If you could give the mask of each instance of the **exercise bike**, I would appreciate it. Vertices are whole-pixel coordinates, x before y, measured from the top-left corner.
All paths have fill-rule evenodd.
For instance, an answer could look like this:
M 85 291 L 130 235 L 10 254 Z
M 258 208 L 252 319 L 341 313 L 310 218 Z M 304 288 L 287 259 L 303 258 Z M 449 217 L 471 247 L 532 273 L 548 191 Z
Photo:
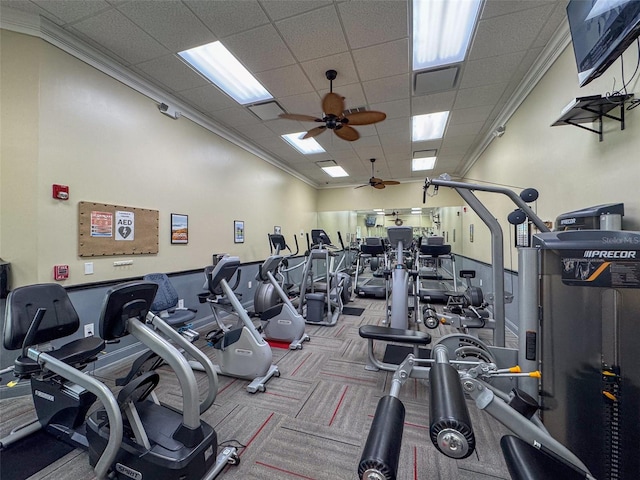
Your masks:
M 358 478 L 365 480 L 391 480 L 396 478 L 398 471 L 405 413 L 405 408 L 399 397 L 400 390 L 409 378 L 428 380 L 430 417 L 429 438 L 438 451 L 451 458 L 464 460 L 474 452 L 476 441 L 464 394 L 469 395 L 479 409 L 484 410 L 512 431 L 515 435 L 506 435 L 500 440 L 508 470 L 514 479 L 543 480 L 554 478 L 595 480 L 582 461 L 568 449 L 549 435 L 536 413 L 538 406 L 534 399 L 521 390 L 513 389 L 509 395 L 492 386 L 493 379 L 500 377 L 539 376 L 539 372 L 521 373 L 518 368 L 498 369 L 494 363 L 452 360 L 456 355 L 449 346 L 439 342 L 433 347 L 431 359 L 419 359 L 410 353 L 394 372 L 389 394 L 380 398 L 358 467 Z
M 216 359 L 218 363 L 215 367 L 218 374 L 244 379 L 251 381 L 246 390 L 251 393 L 262 392 L 266 390 L 265 383 L 275 376 L 279 377 L 280 373 L 277 366 L 272 364 L 273 355 L 269 345 L 257 329 L 228 282 L 237 274 L 240 264 L 240 257 L 230 256 L 219 256 L 216 265 L 205 269 L 206 280 L 209 292 L 199 296 L 200 302 L 209 304 L 218 328 L 207 334 L 208 343 L 216 349 Z M 220 316 L 222 311 L 235 319 L 235 324 L 231 326 L 227 325 Z

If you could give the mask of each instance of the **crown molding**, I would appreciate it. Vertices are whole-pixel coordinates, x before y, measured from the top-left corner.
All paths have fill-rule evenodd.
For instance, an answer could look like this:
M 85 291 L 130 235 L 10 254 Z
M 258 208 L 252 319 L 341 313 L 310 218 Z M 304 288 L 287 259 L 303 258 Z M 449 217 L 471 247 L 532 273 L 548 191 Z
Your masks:
M 22 12 L 3 6 L 0 18 L 0 28 L 11 31 L 37 37 L 56 47 L 143 95 L 160 104 L 167 103 L 175 107 L 180 115 L 259 158 L 310 186 L 317 189 L 319 185 L 315 182 L 295 171 L 270 154 L 259 148 L 249 140 L 216 123 L 209 118 L 194 110 L 179 99 L 151 84 L 137 74 L 82 41 L 46 18 Z

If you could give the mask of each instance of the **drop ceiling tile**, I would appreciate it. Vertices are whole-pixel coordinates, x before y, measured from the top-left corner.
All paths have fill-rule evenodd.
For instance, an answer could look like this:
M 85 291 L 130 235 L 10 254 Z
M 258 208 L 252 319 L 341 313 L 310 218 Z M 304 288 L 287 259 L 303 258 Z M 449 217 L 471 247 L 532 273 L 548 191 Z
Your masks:
M 366 160 L 367 162 L 372 158 L 378 158 L 383 156 L 384 152 L 382 146 L 370 145 L 372 146 L 357 146 L 355 150 L 358 157 L 364 161 Z
M 315 92 L 309 93 L 277 98 L 282 107 L 289 113 L 293 113 L 309 115 L 317 117 L 322 117 L 321 97 Z
M 134 67 L 150 77 L 156 79 L 166 86 L 172 91 L 181 91 L 207 85 L 210 83 L 203 77 L 196 72 L 175 55 L 172 54 L 138 64 Z
M 330 83 L 326 76 L 326 71 L 331 70 L 336 70 L 337 76 L 333 83 L 334 88 L 344 85 L 355 83 L 359 81 L 355 67 L 351 55 L 346 52 L 320 58 L 313 60 L 302 62 L 301 65 L 306 74 L 316 89 L 327 89 Z
M 75 24 L 74 29 L 111 51 L 130 64 L 136 64 L 169 54 L 169 51 L 118 11 L 114 10 L 108 10 L 103 13 L 90 17 Z
M 217 0 L 213 1 L 191 0 L 184 0 L 184 2 L 201 20 L 217 37 L 222 38 L 269 23 L 268 19 L 257 1 L 253 0 Z
M 385 113 L 388 119 L 399 118 L 407 116 L 410 116 L 410 99 L 403 99 L 401 100 L 392 101 L 388 102 L 376 103 L 370 105 L 371 110 L 380 111 Z
M 538 32 L 542 29 L 554 7 L 553 3 L 544 5 L 528 10 L 480 21 L 470 54 L 468 59 L 473 60 L 526 50 L 538 36 Z
M 261 121 L 244 107 L 237 106 L 222 110 L 216 110 L 210 114 L 228 126 L 233 127 L 244 125 L 250 125 L 259 124 Z
M 272 120 L 265 123 L 265 126 L 277 135 L 281 135 L 305 131 L 307 131 L 316 126 L 316 124 L 312 123 L 306 124 L 308 123 L 303 124 L 300 122 L 284 119 L 279 119 L 275 120 Z
M 110 9 L 111 5 L 105 1 L 101 0 L 97 0 L 90 2 L 79 2 L 70 0 L 62 1 L 40 0 L 35 0 L 32 2 L 44 10 L 51 13 L 65 24 L 69 24 L 89 16 L 94 15 L 103 10 Z M 2 2 L 8 6 L 13 7 L 15 2 Z M 38 14 L 41 12 L 33 12 Z M 21 2 L 26 4 L 27 2 Z
M 256 140 L 268 138 L 273 138 L 273 132 L 263 124 L 254 124 L 250 125 L 239 125 L 234 128 L 245 136 L 251 139 Z
M 334 5 L 276 22 L 277 28 L 297 59 L 301 62 L 347 51 L 347 46 Z
M 445 137 L 439 150 L 439 152 L 442 156 L 453 155 L 464 155 L 469 149 L 473 144 L 476 138 L 476 135 L 470 135 L 466 136 L 461 136 L 454 139 L 447 138 Z
M 244 32 L 225 38 L 222 43 L 232 52 L 247 69 L 254 73 L 294 64 L 295 60 L 287 47 L 272 25 L 266 25 L 249 31 Z
M 407 118 L 387 119 L 374 125 L 379 134 L 388 134 L 403 133 L 411 130 L 411 122 L 410 118 L 406 117 Z
M 466 123 L 482 122 L 486 122 L 492 110 L 493 106 L 489 105 L 487 106 L 472 107 L 470 108 L 454 109 L 451 113 L 449 119 L 449 124 L 454 125 Z
M 486 122 L 474 122 L 472 123 L 465 123 L 454 125 L 449 125 L 447 129 L 447 138 L 454 138 L 464 136 L 472 135 L 476 135 L 480 133 Z
M 272 70 L 262 72 L 255 75 L 265 88 L 275 97 L 281 97 L 304 93 L 313 92 L 314 88 L 308 80 L 300 66 L 296 64 Z
M 164 0 L 160 2 L 153 0 L 139 0 L 121 5 L 118 9 L 132 21 L 169 50 L 173 52 L 178 52 L 215 41 L 217 39 L 182 2 L 174 0 Z
M 231 108 L 237 105 L 237 103 L 225 94 L 212 85 L 207 85 L 202 87 L 198 87 L 180 92 L 180 96 L 188 101 L 192 105 L 201 112 L 210 113 Z
M 503 83 L 511 78 L 517 70 L 526 54 L 526 50 L 514 53 L 491 57 L 484 58 L 480 60 L 476 60 L 468 61 L 465 67 L 462 78 L 459 85 L 461 89 L 496 83 Z
M 493 84 L 474 88 L 463 89 L 459 90 L 454 106 L 455 109 L 494 104 L 500 99 L 505 89 L 506 84 Z
M 409 74 L 403 74 L 371 81 L 363 82 L 363 86 L 368 103 L 378 103 L 409 98 L 410 94 L 410 81 Z
M 544 4 L 553 4 L 558 3 L 557 0 L 502 0 L 496 1 L 486 2 L 481 17 L 483 19 L 498 17 L 531 9 Z
M 411 102 L 412 108 L 411 115 L 419 115 L 438 112 L 447 111 L 451 110 L 455 101 L 456 93 L 454 90 L 449 92 L 443 92 L 429 95 L 417 96 L 412 97 Z
M 352 52 L 359 75 L 360 80 L 364 81 L 377 79 L 401 73 L 405 73 L 409 72 L 409 48 L 407 38 L 395 41 L 356 50 Z
M 259 2 L 272 20 L 280 20 L 284 18 L 290 17 L 321 8 L 332 4 L 332 1 L 328 0 L 309 0 L 298 2 L 293 2 L 290 0 L 263 0 Z
M 379 0 L 377 1 L 352 1 L 339 4 L 340 13 L 350 46 L 355 49 L 407 37 L 409 29 L 408 24 L 407 3 L 394 0 Z
M 531 47 L 538 48 L 542 48 L 549 42 L 558 28 L 562 25 L 567 23 L 566 5 L 568 4 L 568 0 L 562 0 L 557 2 L 554 10 L 542 28 L 537 38 Z

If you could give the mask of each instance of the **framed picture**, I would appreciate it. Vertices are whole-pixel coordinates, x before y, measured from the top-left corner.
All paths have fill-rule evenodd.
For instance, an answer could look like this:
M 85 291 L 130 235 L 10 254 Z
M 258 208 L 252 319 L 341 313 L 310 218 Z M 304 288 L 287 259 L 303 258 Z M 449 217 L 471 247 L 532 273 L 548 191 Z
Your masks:
M 474 241 L 474 224 L 470 224 L 469 227 L 469 239 L 470 243 L 473 243 Z
M 244 229 L 244 221 L 240 221 L 236 220 L 234 222 L 234 243 L 244 243 L 245 234 Z
M 280 235 L 281 233 L 281 227 L 279 226 L 274 226 L 274 234 L 276 235 Z
M 171 213 L 171 244 L 188 244 L 188 215 L 180 214 L 175 214 Z

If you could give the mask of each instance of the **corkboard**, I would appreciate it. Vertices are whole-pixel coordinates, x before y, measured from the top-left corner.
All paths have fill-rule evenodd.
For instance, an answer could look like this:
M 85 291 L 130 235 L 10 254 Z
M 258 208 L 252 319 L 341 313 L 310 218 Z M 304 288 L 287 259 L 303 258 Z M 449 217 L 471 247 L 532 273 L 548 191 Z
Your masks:
M 154 210 L 90 202 L 79 202 L 78 255 L 84 257 L 127 255 L 158 254 L 159 211 Z

